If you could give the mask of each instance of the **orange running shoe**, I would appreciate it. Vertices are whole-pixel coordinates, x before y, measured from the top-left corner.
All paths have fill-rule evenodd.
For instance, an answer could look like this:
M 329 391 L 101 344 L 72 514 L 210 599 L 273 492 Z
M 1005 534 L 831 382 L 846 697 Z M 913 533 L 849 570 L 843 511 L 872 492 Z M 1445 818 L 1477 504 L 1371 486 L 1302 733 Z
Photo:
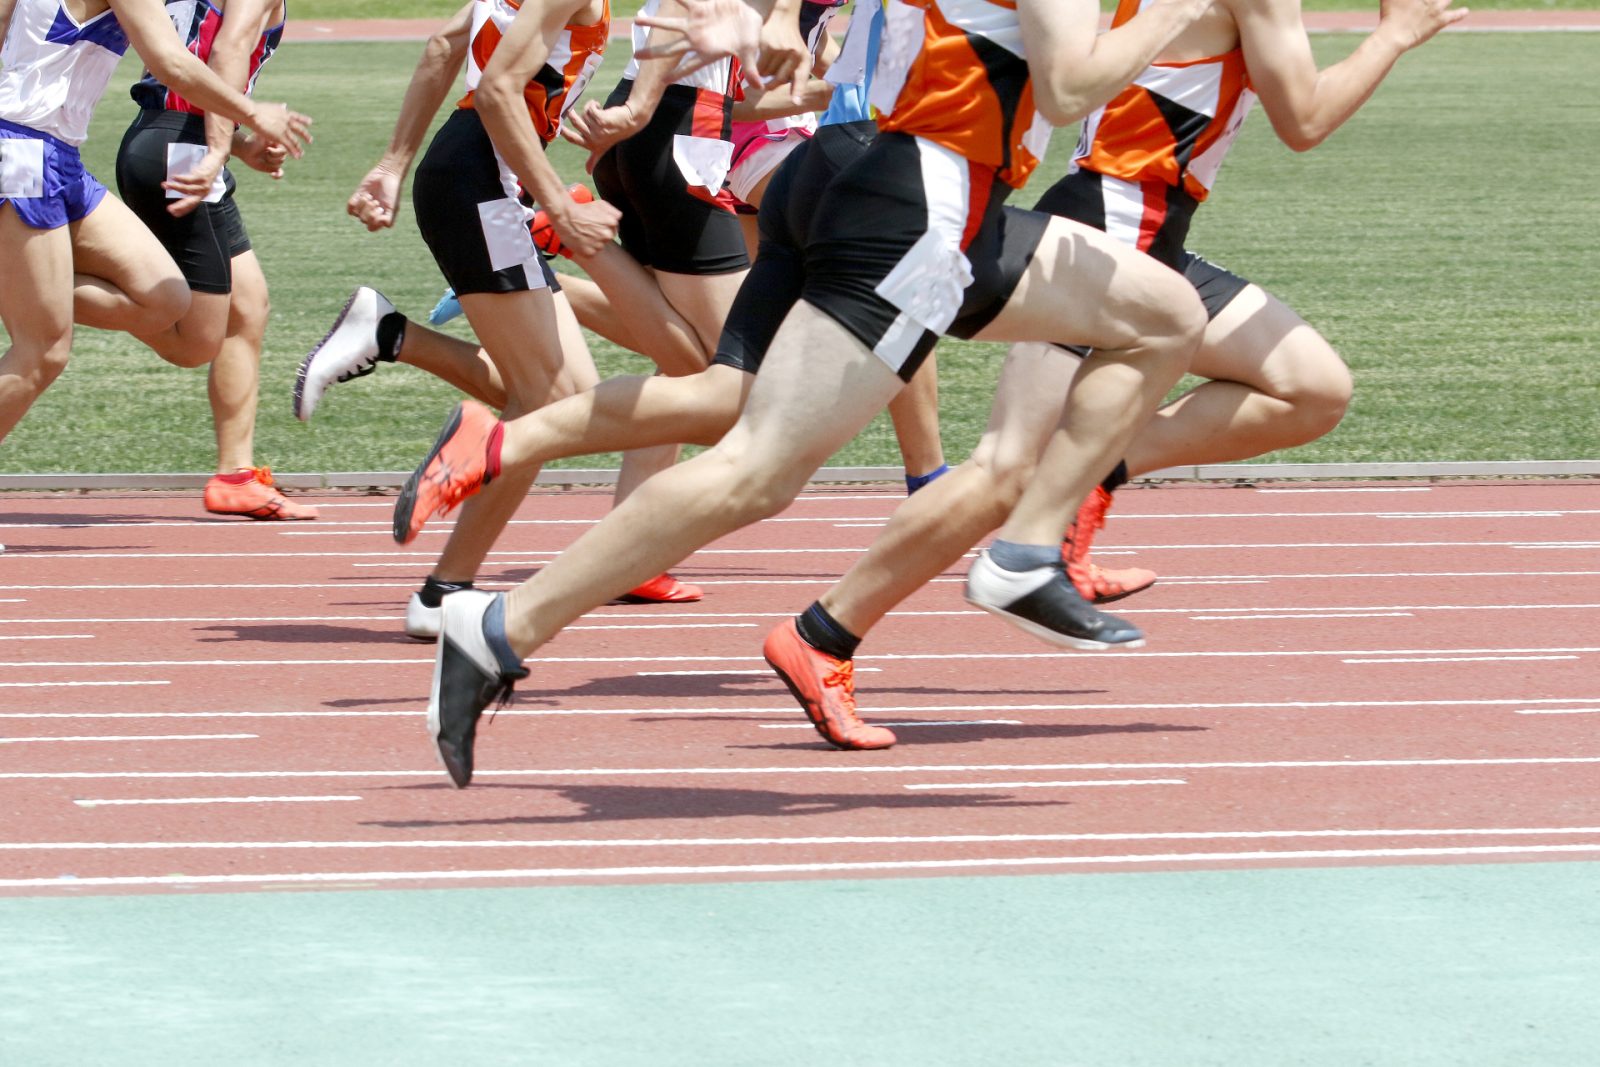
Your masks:
M 258 520 L 311 520 L 319 517 L 316 507 L 292 503 L 278 491 L 269 467 L 241 468 L 231 474 L 216 474 L 205 483 L 203 498 L 205 509 L 210 513 L 242 516 Z
M 570 257 L 570 251 L 564 246 L 552 227 L 547 212 L 539 208 L 530 223 L 530 232 L 535 246 L 547 259 L 557 256 Z M 567 187 L 567 192 L 572 199 L 579 203 L 592 203 L 594 198 L 589 189 L 580 183 L 575 183 Z
M 488 407 L 474 401 L 466 401 L 459 404 L 445 425 L 428 454 L 407 480 L 397 500 L 393 518 L 392 536 L 398 544 L 408 544 L 415 540 L 426 521 L 436 515 L 446 514 L 487 485 L 498 472 L 499 439 L 504 426 Z
M 821 736 L 835 747 L 848 750 L 867 750 L 887 748 L 895 744 L 896 736 L 891 730 L 866 724 L 856 714 L 853 687 L 853 661 L 837 659 L 814 648 L 800 636 L 795 620 L 791 618 L 771 632 L 764 643 L 764 658 L 787 686 Z
M 698 586 L 682 582 L 669 573 L 663 573 L 634 588 L 629 592 L 615 598 L 615 603 L 634 604 L 661 603 L 684 603 L 700 601 L 704 591 Z
M 1113 501 L 1112 494 L 1101 486 L 1096 486 L 1084 501 L 1063 544 L 1062 553 L 1068 575 L 1081 596 L 1095 604 L 1104 604 L 1119 600 L 1150 587 L 1158 579 L 1156 573 L 1143 568 L 1103 569 L 1089 560 L 1090 547 L 1095 533 L 1105 525 L 1106 514 Z

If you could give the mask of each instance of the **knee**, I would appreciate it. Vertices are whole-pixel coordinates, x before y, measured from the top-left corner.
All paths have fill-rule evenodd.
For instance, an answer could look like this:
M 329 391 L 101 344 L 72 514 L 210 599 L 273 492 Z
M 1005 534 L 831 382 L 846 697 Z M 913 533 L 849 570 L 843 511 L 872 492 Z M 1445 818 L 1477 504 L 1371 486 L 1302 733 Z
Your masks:
M 271 303 L 264 293 L 256 297 L 237 298 L 230 303 L 228 329 L 229 335 L 249 337 L 258 341 L 264 337 L 271 310 Z
M 716 503 L 730 526 L 744 526 L 773 516 L 784 510 L 804 488 L 810 471 L 798 472 L 793 465 L 779 465 L 763 462 L 758 457 L 742 452 L 735 448 L 723 449 L 720 445 L 704 454 L 716 457 L 728 466 L 722 483 L 727 487 Z
M 1015 507 L 1036 470 L 1038 451 L 986 440 L 981 442 L 966 465 L 975 476 L 963 480 L 963 486 L 970 484 L 971 504 L 989 507 L 994 525 L 999 526 Z
M 6 359 L 6 372 L 20 378 L 34 395 L 38 395 L 62 374 L 68 363 L 71 351 L 72 335 L 70 329 L 49 339 L 16 339 Z
M 1334 351 L 1319 336 L 1315 352 L 1309 351 L 1294 363 L 1294 375 L 1279 391 L 1280 398 L 1289 404 L 1304 441 L 1313 440 L 1329 432 L 1339 424 L 1347 410 L 1353 394 L 1353 381 L 1347 367 Z
M 182 275 L 174 275 L 160 280 L 140 302 L 151 320 L 159 321 L 163 329 L 176 323 L 188 313 L 192 300 L 192 292 Z

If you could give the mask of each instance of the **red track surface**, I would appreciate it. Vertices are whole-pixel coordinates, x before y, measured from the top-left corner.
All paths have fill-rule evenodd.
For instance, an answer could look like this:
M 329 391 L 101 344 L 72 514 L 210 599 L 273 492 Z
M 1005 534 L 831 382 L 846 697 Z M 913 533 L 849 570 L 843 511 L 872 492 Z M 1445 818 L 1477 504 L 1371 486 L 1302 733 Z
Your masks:
M 436 768 L 423 724 L 432 650 L 398 634 L 398 612 L 443 535 L 425 533 L 416 552 L 389 543 L 387 499 L 331 497 L 319 523 L 278 525 L 206 520 L 189 497 L 4 498 L 0 542 L 0 893 L 292 885 L 417 885 L 1160 868 L 1254 864 L 1582 859 L 1600 856 L 1600 625 L 1600 486 L 1567 483 L 1414 487 L 1142 490 L 1122 493 L 1101 558 L 1125 549 L 1164 576 L 1158 587 L 1118 607 L 1150 632 L 1146 650 L 1103 656 L 1054 652 L 964 604 L 955 571 L 905 605 L 864 646 L 857 682 L 868 717 L 897 725 L 902 743 L 886 753 L 839 753 L 820 743 L 758 656 L 764 630 L 807 603 L 852 561 L 899 499 L 892 491 L 827 490 L 691 559 L 679 572 L 709 589 L 700 605 L 602 609 L 543 650 L 516 704 L 480 733 L 478 785 L 456 793 Z M 554 492 L 530 498 L 493 560 L 490 581 L 522 577 L 607 508 L 604 494 Z

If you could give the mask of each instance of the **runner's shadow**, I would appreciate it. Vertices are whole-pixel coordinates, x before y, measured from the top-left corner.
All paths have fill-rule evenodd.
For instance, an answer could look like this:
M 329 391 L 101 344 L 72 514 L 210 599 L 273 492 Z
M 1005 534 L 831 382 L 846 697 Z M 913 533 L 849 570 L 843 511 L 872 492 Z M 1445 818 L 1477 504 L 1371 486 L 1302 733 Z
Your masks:
M 212 632 L 231 635 L 224 637 L 204 637 L 197 639 L 202 643 L 221 643 L 241 640 L 275 644 L 343 644 L 355 643 L 393 645 L 401 645 L 425 651 L 421 643 L 407 637 L 397 629 L 366 629 L 361 627 L 303 623 L 299 624 L 250 625 L 236 624 L 196 627 L 197 632 Z
M 969 726 L 891 727 L 897 731 L 900 747 L 982 743 L 987 741 L 1012 740 L 1072 739 L 1104 734 L 1186 732 L 1206 732 L 1210 727 L 1154 723 L 1110 724 L 975 724 Z M 834 747 L 818 739 L 812 739 L 802 743 L 728 745 L 729 748 L 756 751 L 831 751 Z
M 906 812 L 958 809 L 1010 809 L 1066 806 L 1067 801 L 1020 800 L 997 791 L 993 793 L 961 792 L 966 795 L 927 793 L 913 795 L 871 794 L 788 793 L 769 790 L 663 787 L 659 786 L 559 786 L 490 783 L 473 785 L 473 790 L 512 790 L 553 809 L 546 814 L 460 819 L 374 820 L 362 824 L 390 829 L 421 829 L 443 827 L 591 824 L 597 822 L 684 820 L 763 817 L 784 818 L 807 815 L 829 815 L 871 810 Z M 455 792 L 445 783 L 392 787 L 402 790 Z

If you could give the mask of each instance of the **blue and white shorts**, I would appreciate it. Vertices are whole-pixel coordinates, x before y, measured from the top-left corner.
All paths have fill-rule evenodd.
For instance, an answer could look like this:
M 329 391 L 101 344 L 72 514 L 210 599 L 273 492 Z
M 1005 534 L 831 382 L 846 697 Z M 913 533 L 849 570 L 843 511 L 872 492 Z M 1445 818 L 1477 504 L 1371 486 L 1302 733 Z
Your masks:
M 83 219 L 96 208 L 108 191 L 83 165 L 78 148 L 48 134 L 0 119 L 0 205 L 10 202 L 24 223 L 38 230 L 55 229 Z

